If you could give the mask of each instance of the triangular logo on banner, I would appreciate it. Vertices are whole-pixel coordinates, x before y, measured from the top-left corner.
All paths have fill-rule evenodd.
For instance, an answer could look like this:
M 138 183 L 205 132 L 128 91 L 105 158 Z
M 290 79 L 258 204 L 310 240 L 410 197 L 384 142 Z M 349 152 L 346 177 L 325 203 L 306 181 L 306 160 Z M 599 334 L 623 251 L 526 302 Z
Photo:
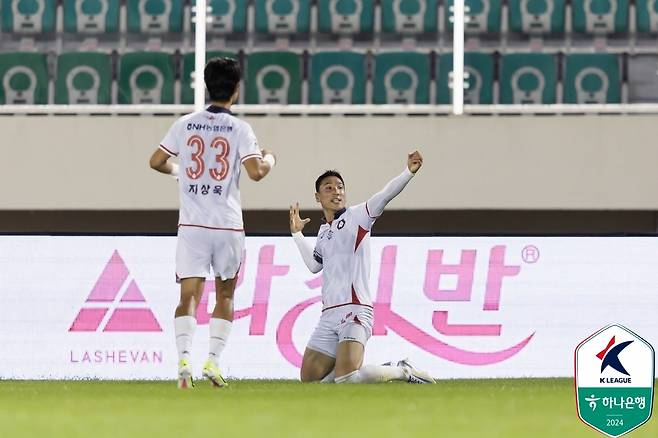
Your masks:
M 107 303 L 107 307 L 82 307 L 69 329 L 70 332 L 93 332 L 97 331 L 112 332 L 158 332 L 163 330 L 148 305 L 136 281 L 132 279 L 118 302 L 116 302 L 116 298 L 130 275 L 128 268 L 119 253 L 115 250 L 99 277 L 87 298 L 86 303 Z M 144 307 L 122 307 L 122 303 L 144 303 Z M 103 327 L 101 326 L 108 311 L 112 311 L 109 318 Z

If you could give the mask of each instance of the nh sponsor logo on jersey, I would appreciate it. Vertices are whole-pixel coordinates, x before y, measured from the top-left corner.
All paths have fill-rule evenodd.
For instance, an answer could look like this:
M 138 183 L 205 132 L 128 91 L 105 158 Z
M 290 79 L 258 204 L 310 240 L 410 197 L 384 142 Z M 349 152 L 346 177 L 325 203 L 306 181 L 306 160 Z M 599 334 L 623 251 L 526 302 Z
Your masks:
M 185 126 L 187 131 L 201 131 L 219 133 L 231 133 L 233 130 L 233 126 L 227 125 L 212 125 L 201 123 L 189 123 Z
M 655 357 L 653 347 L 638 335 L 621 325 L 611 325 L 602 329 L 579 344 L 575 352 L 575 370 L 576 394 L 578 414 L 582 421 L 597 430 L 611 437 L 616 437 L 629 432 L 645 423 L 651 417 L 655 371 Z

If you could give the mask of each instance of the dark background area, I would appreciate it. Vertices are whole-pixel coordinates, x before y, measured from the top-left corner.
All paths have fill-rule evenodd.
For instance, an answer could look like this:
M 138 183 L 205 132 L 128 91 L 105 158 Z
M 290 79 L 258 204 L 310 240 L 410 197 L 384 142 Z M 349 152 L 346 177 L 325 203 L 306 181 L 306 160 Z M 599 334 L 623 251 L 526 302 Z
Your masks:
M 551 235 L 582 234 L 654 234 L 658 228 L 658 211 L 559 211 L 523 210 L 519 211 L 503 210 L 391 210 L 385 212 L 377 222 L 373 231 L 373 235 L 425 235 L 432 234 L 449 235 L 470 234 L 474 235 L 491 234 L 517 235 L 522 234 Z M 94 211 L 88 210 L 22 211 L 1 211 L 0 216 L 0 233 L 84 234 L 176 234 L 178 212 L 174 210 L 155 211 L 151 210 L 122 210 Z M 246 210 L 244 214 L 245 231 L 249 235 L 260 234 L 289 235 L 288 210 Z M 301 216 L 312 218 L 304 232 L 308 235 L 316 234 L 321 221 L 321 211 L 301 211 Z

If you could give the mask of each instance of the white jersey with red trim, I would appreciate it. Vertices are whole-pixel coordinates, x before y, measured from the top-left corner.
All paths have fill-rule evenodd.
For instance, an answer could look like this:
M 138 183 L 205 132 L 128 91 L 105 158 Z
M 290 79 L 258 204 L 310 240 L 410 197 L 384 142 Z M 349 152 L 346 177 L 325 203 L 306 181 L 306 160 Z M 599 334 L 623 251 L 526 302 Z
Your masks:
M 323 310 L 349 304 L 358 304 L 368 306 L 372 306 L 369 284 L 370 280 L 370 245 L 369 240 L 371 228 L 376 218 L 370 216 L 365 202 L 358 205 L 336 212 L 332 222 L 322 224 L 319 230 L 313 255 L 316 261 L 322 265 L 323 273 L 322 296 Z
M 255 134 L 249 124 L 237 118 L 225 108 L 210 106 L 206 110 L 183 116 L 173 123 L 160 145 L 161 149 L 170 155 L 178 157 L 180 164 L 179 187 L 180 205 L 179 226 L 193 226 L 206 228 L 242 231 L 243 227 L 239 182 L 242 163 L 249 158 L 262 157 Z

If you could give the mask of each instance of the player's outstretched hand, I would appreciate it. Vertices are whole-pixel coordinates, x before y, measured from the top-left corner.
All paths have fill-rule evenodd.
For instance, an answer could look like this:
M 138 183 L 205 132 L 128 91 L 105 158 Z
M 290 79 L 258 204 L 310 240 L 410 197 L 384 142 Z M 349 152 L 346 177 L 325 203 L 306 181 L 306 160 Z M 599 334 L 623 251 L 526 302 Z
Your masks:
M 306 224 L 312 220 L 309 218 L 301 219 L 299 212 L 299 203 L 296 203 L 295 206 L 291 205 L 290 208 L 290 227 L 291 233 L 301 232 Z
M 420 168 L 421 167 L 423 162 L 423 158 L 421 154 L 416 150 L 409 154 L 408 155 L 408 163 L 407 161 L 408 168 L 411 172 L 415 174 Z

